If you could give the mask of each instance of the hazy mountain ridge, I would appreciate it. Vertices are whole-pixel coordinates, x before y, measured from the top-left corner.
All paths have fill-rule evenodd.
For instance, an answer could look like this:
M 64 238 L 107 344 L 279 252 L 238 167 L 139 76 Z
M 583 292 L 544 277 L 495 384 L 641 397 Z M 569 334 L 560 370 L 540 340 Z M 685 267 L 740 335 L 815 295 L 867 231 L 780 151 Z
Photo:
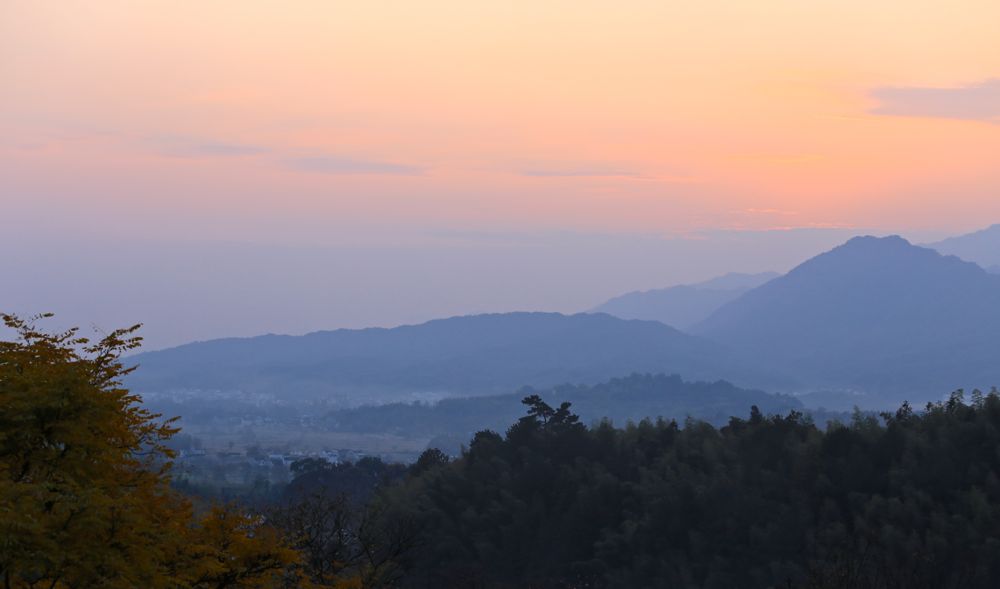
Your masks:
M 953 255 L 967 261 L 976 263 L 993 273 L 1000 273 L 1000 224 L 995 224 L 987 228 L 967 234 L 953 237 L 937 242 L 929 244 L 925 246 L 946 255 Z
M 706 318 L 723 305 L 736 299 L 749 290 L 777 277 L 778 273 L 766 272 L 757 274 L 731 273 L 700 283 L 643 291 L 634 291 L 611 299 L 595 308 L 593 312 L 601 312 L 625 319 L 654 320 L 683 330 L 695 325 Z
M 202 342 L 133 357 L 143 366 L 127 383 L 140 391 L 215 389 L 265 392 L 284 398 L 321 398 L 347 405 L 430 398 L 505 394 L 526 385 L 544 389 L 566 383 L 593 384 L 633 373 L 677 373 L 690 380 L 727 379 L 739 385 L 794 392 L 847 391 L 868 393 L 867 398 L 892 402 L 905 398 L 921 403 L 960 387 L 989 387 L 1000 382 L 1000 277 L 975 265 L 895 237 L 859 237 L 807 261 L 786 274 L 736 296 L 686 333 L 657 321 L 620 319 L 607 314 L 512 313 L 456 317 L 390 329 L 336 330 L 297 336 L 268 336 Z
M 895 396 L 939 396 L 952 389 L 964 386 L 987 387 L 1000 381 L 1000 276 L 991 275 L 975 264 L 914 245 L 897 236 L 883 238 L 859 237 L 802 264 L 791 272 L 743 295 L 695 327 L 691 332 L 730 346 L 765 366 L 781 367 L 811 385 L 867 390 Z
M 391 329 L 337 330 L 298 336 L 267 335 L 254 338 L 216 340 L 133 356 L 142 368 L 129 377 L 129 385 L 137 390 L 204 389 L 232 389 L 292 396 L 316 396 L 341 399 L 350 404 L 406 398 L 409 393 L 436 393 L 447 396 L 507 393 L 526 385 L 545 387 L 571 382 L 589 384 L 636 372 L 679 373 L 690 379 L 760 381 L 759 373 L 743 368 L 724 347 L 656 322 L 619 319 L 603 314 L 514 313 L 458 317 Z

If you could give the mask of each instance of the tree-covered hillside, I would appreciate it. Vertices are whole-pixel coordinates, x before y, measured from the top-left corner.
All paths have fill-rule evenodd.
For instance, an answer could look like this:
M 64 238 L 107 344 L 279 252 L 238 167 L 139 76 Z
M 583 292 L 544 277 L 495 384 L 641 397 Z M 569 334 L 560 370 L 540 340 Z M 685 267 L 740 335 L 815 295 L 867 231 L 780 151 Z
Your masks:
M 989 588 L 1000 583 L 1000 397 L 995 392 L 987 396 L 976 393 L 967 405 L 960 394 L 919 414 L 907 406 L 878 418 L 859 415 L 852 421 L 822 430 L 796 412 L 770 418 L 753 409 L 748 419 L 733 418 L 719 430 L 703 422 L 644 421 L 619 430 L 607 424 L 589 428 L 580 423 L 567 405 L 552 407 L 537 397 L 526 398 L 529 413 L 505 433 L 479 432 L 460 460 L 426 469 L 399 486 L 387 488 L 381 498 L 400 520 L 413 521 L 422 534 L 403 587 L 518 587 L 715 588 Z
M 572 402 L 575 411 L 586 424 L 607 418 L 616 424 L 658 417 L 682 420 L 691 417 L 722 425 L 733 415 L 745 415 L 754 404 L 767 413 L 781 413 L 802 408 L 801 404 L 792 397 L 739 388 L 725 381 L 709 382 L 686 382 L 676 375 L 636 374 L 595 385 L 564 385 L 542 390 L 526 388 L 517 393 L 482 397 L 446 399 L 434 404 L 416 403 L 398 403 L 334 411 L 326 422 L 331 428 L 341 431 L 389 433 L 406 436 L 456 436 L 463 444 L 477 431 L 485 429 L 503 431 L 520 416 L 519 399 L 534 393 L 547 402 Z

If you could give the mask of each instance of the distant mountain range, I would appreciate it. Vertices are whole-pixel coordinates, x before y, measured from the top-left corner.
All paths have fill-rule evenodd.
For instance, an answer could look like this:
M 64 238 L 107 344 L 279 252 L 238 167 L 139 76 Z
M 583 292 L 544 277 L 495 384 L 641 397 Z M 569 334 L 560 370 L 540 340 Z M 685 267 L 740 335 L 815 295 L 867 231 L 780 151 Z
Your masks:
M 939 242 L 929 244 L 925 246 L 947 255 L 953 255 L 967 261 L 976 263 L 994 273 L 1000 273 L 1000 223 L 985 229 L 964 235 L 949 238 Z
M 722 343 L 761 366 L 788 373 L 811 388 L 828 387 L 871 391 L 888 398 L 925 399 L 927 395 L 942 395 L 955 388 L 1000 384 L 1000 276 L 989 274 L 979 266 L 911 244 L 900 237 L 860 237 L 811 260 L 726 305 L 692 329 L 692 333 Z
M 593 312 L 601 312 L 625 319 L 637 319 L 657 321 L 684 330 L 700 322 L 724 305 L 738 298 L 745 293 L 777 277 L 779 273 L 767 272 L 756 274 L 731 273 L 705 282 L 688 285 L 680 285 L 668 288 L 631 292 L 612 299 L 595 308 Z
M 275 394 L 284 398 L 322 398 L 349 405 L 407 399 L 509 393 L 525 385 L 549 387 L 565 383 L 591 384 L 633 373 L 677 373 L 696 380 L 728 379 L 766 384 L 775 382 L 762 372 L 745 368 L 723 347 L 654 321 L 623 320 L 604 314 L 511 313 L 450 318 L 390 329 L 336 330 L 297 336 L 267 335 L 253 338 L 212 340 L 131 357 L 141 368 L 129 377 L 128 384 L 137 391 L 201 390 L 234 390 Z
M 322 398 L 345 406 L 406 400 L 505 394 L 527 385 L 545 389 L 565 383 L 590 385 L 634 373 L 677 373 L 690 380 L 726 379 L 739 385 L 781 392 L 814 393 L 813 399 L 829 399 L 830 394 L 848 394 L 846 403 L 889 405 L 904 398 L 921 403 L 960 388 L 1000 386 L 1000 276 L 969 262 L 912 244 L 899 237 L 859 237 L 802 264 L 784 276 L 732 274 L 717 281 L 620 297 L 600 308 L 619 313 L 653 313 L 662 321 L 624 319 L 605 314 L 515 313 L 458 317 L 390 329 L 336 330 L 297 336 L 274 335 L 203 342 L 133 356 L 141 367 L 126 383 L 138 391 L 235 390 L 294 399 Z M 699 314 L 711 313 L 684 333 L 661 322 Z M 726 293 L 727 302 L 708 293 Z

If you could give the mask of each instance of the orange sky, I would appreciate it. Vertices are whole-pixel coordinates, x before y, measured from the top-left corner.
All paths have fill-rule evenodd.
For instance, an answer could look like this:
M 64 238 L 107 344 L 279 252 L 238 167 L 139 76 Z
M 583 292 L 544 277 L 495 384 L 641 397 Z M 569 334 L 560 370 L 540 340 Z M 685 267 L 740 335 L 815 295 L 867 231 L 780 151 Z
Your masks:
M 369 226 L 681 233 L 710 229 L 850 226 L 895 229 L 968 229 L 1000 219 L 1000 1 L 849 0 L 472 2 L 462 1 L 78 1 L 5 0 L 0 6 L 0 193 L 9 210 L 38 218 L 56 209 L 74 220 L 129 226 L 144 234 L 246 237 L 249 232 L 279 240 L 328 239 L 329 230 Z

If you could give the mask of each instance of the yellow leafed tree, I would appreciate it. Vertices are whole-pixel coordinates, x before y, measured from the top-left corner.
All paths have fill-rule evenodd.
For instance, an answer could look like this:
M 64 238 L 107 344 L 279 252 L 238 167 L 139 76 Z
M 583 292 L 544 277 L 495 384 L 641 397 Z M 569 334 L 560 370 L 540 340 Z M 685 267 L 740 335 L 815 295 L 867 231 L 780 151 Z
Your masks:
M 0 584 L 5 588 L 37 587 L 56 588 L 207 588 L 279 586 L 297 556 L 265 522 L 234 509 L 215 508 L 198 522 L 192 516 L 190 503 L 169 488 L 170 451 L 164 444 L 177 430 L 172 420 L 162 420 L 142 407 L 138 397 L 121 387 L 121 378 L 131 370 L 122 365 L 121 354 L 139 346 L 138 326 L 113 332 L 93 344 L 73 330 L 53 335 L 37 329 L 34 321 L 0 314 L 8 331 L 17 335 L 12 341 L 0 341 Z

